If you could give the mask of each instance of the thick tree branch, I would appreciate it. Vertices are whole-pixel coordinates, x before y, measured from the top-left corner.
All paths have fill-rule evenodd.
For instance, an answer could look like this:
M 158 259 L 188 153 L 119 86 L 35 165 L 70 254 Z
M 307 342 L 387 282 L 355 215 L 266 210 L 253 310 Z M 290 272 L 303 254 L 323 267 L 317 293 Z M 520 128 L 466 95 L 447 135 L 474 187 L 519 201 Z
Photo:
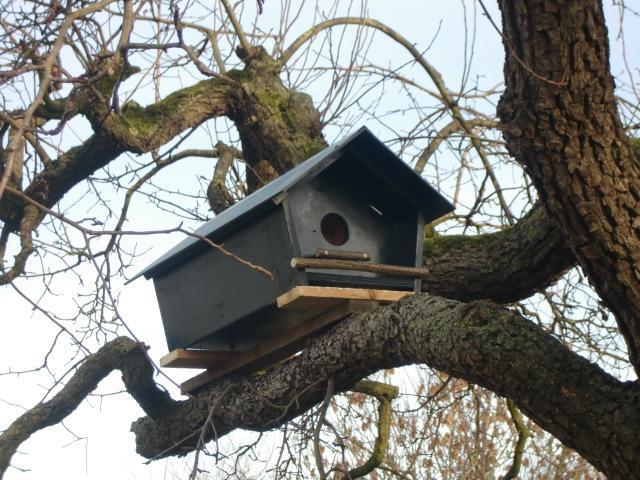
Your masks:
M 77 408 L 82 401 L 94 390 L 99 382 L 115 369 L 121 369 L 123 380 L 128 391 L 148 414 L 156 416 L 176 406 L 177 402 L 172 401 L 167 393 L 158 389 L 153 379 L 153 368 L 149 362 L 143 346 L 126 337 L 119 337 L 103 346 L 100 350 L 86 359 L 65 386 L 49 400 L 41 403 L 30 409 L 18 418 L 0 435 L 0 479 L 9 466 L 11 458 L 21 444 L 37 431 L 62 421 Z
M 198 399 L 183 403 L 159 416 L 142 418 L 133 424 L 138 453 L 148 458 L 184 454 L 194 449 L 197 443 L 192 432 L 199 431 L 209 412 L 209 401 L 231 384 L 236 385 L 235 394 L 220 403 L 212 420 L 219 437 L 237 428 L 261 431 L 271 429 L 304 412 L 323 399 L 327 377 L 335 376 L 337 392 L 350 389 L 358 380 L 381 369 L 417 363 L 423 363 L 485 387 L 510 398 L 531 418 L 612 478 L 625 479 L 640 469 L 640 459 L 636 451 L 640 436 L 636 427 L 640 421 L 640 388 L 634 383 L 620 382 L 583 358 L 570 351 L 544 331 L 514 312 L 506 310 L 490 302 L 466 304 L 427 295 L 417 295 L 411 298 L 366 314 L 354 315 L 308 345 L 301 355 L 267 374 L 242 378 L 228 377 L 206 388 L 198 394 Z
M 228 82 L 212 78 L 173 93 L 164 99 L 146 107 L 142 107 L 130 102 L 120 114 L 110 110 L 101 121 L 94 117 L 94 127 L 97 132 L 81 145 L 70 149 L 48 165 L 33 180 L 25 190 L 28 195 L 48 207 L 54 206 L 73 187 L 126 151 L 142 153 L 158 148 L 186 129 L 193 127 L 208 119 L 226 114 L 228 110 Z M 7 200 L 3 198 L 2 219 L 12 225 L 17 225 L 22 215 L 20 203 L 7 206 Z
M 228 114 L 231 91 L 235 88 L 226 79 L 212 78 L 174 92 L 165 98 L 144 108 L 133 102 L 127 103 L 119 113 L 109 109 L 105 106 L 93 110 L 91 114 L 94 131 L 112 139 L 127 150 L 136 153 L 144 153 L 161 147 L 178 134 L 209 119 Z
M 323 124 L 310 96 L 285 87 L 279 75 L 279 66 L 262 47 L 254 47 L 250 57 L 244 58 L 247 66 L 241 71 L 228 72 L 229 76 L 240 83 L 242 88 L 237 90 L 233 100 L 229 117 L 234 122 L 240 136 L 245 163 L 248 168 L 247 175 L 248 192 L 252 192 L 303 161 L 327 146 L 322 134 Z
M 538 204 L 514 226 L 497 233 L 474 236 L 463 235 L 447 236 L 437 236 L 424 240 L 424 265 L 431 273 L 422 283 L 424 291 L 434 294 L 464 301 L 479 299 L 491 299 L 497 302 L 512 302 L 526 298 L 557 280 L 564 272 L 575 264 L 575 259 L 554 222 L 549 219 L 542 206 Z

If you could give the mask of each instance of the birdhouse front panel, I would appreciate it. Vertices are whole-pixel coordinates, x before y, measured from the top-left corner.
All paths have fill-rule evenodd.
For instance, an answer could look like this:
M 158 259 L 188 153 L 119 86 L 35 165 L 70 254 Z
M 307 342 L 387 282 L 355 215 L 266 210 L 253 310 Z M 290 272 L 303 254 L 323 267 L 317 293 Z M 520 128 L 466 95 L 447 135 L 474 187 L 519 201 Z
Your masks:
M 313 257 L 318 249 L 341 253 L 364 253 L 369 262 L 413 267 L 417 265 L 416 248 L 422 244 L 423 225 L 419 221 L 419 215 L 415 208 L 380 177 L 374 174 L 354 155 L 348 155 L 308 182 L 296 186 L 287 196 L 285 203 L 288 221 L 292 226 L 295 248 L 299 257 Z M 332 270 L 307 270 L 307 280 L 310 285 L 331 285 L 411 289 L 415 285 L 412 279 L 386 276 L 378 273 Z

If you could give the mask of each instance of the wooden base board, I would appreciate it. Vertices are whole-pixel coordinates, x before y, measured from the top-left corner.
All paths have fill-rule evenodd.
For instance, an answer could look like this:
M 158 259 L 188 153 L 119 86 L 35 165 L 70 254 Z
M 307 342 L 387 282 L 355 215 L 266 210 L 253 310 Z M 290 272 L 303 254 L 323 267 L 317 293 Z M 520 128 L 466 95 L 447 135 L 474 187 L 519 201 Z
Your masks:
M 277 305 L 279 308 L 292 309 L 312 309 L 332 306 L 346 300 L 364 300 L 377 301 L 383 304 L 392 303 L 414 293 L 410 291 L 380 290 L 372 289 L 330 287 L 307 286 L 298 286 L 285 293 L 277 298 Z
M 207 368 L 216 364 L 227 360 L 231 354 L 237 353 L 236 352 L 224 351 L 196 350 L 184 349 L 176 349 L 161 358 L 159 362 L 161 367 L 168 368 Z
M 310 336 L 352 313 L 371 310 L 380 304 L 392 303 L 414 293 L 407 291 L 400 291 L 331 287 L 299 286 L 278 297 L 276 302 L 279 309 L 283 309 L 300 312 L 301 323 L 283 332 L 275 337 L 265 341 L 246 351 L 216 351 L 177 349 L 161 358 L 160 365 L 164 367 L 183 368 L 208 368 L 204 372 L 183 383 L 181 387 L 184 392 L 190 392 L 221 377 L 231 373 L 239 373 L 258 370 L 293 355 L 301 349 Z

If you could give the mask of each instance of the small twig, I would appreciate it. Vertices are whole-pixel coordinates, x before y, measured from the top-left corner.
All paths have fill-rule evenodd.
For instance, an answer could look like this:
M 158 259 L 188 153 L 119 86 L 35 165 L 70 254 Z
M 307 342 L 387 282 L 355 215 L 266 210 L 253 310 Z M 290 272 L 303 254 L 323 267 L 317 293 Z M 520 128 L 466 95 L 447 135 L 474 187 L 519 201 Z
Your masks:
M 118 235 L 148 235 L 165 234 L 178 232 L 200 239 L 213 248 L 219 251 L 223 254 L 250 268 L 259 272 L 271 279 L 274 278 L 273 274 L 265 268 L 245 260 L 204 236 L 198 234 L 187 230 L 180 226 L 169 229 L 150 231 L 144 231 L 106 230 L 102 231 L 89 229 L 57 212 L 56 212 L 36 201 L 24 193 L 12 187 L 7 187 L 7 191 L 14 195 L 19 197 L 43 212 L 48 214 L 75 228 L 82 233 L 89 236 Z
M 512 464 L 507 473 L 503 476 L 501 480 L 511 480 L 517 478 L 520 471 L 525 448 L 526 441 L 530 434 L 525 424 L 522 416 L 512 399 L 507 399 L 507 405 L 518 434 Z
M 143 344 L 128 323 L 120 313 L 117 304 L 110 287 L 108 274 L 105 275 L 102 271 L 96 260 L 96 256 L 92 252 L 90 244 L 90 239 L 87 233 L 83 231 L 81 231 L 88 255 L 90 261 L 94 267 L 98 277 L 104 286 L 104 290 L 109 298 L 115 317 L 119 320 L 121 324 L 134 340 L 140 344 Z M 159 367 L 151 357 L 146 349 L 143 349 L 148 362 L 157 373 L 163 376 L 176 387 L 180 388 L 180 385 L 163 370 Z M 193 396 L 186 392 L 187 397 L 193 398 Z
M 327 478 L 323 463 L 320 447 L 320 434 L 326 415 L 327 410 L 335 390 L 335 377 L 331 376 L 328 380 L 327 384 L 327 388 L 323 402 L 320 407 L 318 419 L 314 428 L 313 437 L 314 455 L 319 477 L 320 480 L 324 480 Z
M 185 51 L 190 59 L 201 73 L 206 76 L 220 78 L 232 84 L 237 84 L 237 82 L 226 75 L 215 72 L 209 68 L 199 59 L 199 55 L 193 48 L 184 42 L 183 27 L 180 17 L 180 12 L 178 6 L 174 6 L 173 18 L 173 22 L 179 42 L 175 43 L 167 44 L 165 48 L 175 47 L 180 48 Z M 208 37 L 212 42 L 214 48 L 214 52 L 218 51 L 217 40 L 214 44 L 215 36 L 209 34 Z M 159 48 L 164 47 L 161 45 L 155 45 L 150 48 Z M 217 65 L 221 65 L 218 57 L 216 57 Z M 220 71 L 224 73 L 224 67 L 222 67 Z
M 236 383 L 231 383 L 213 400 L 206 419 L 200 430 L 200 435 L 198 439 L 194 460 L 193 468 L 189 477 L 189 480 L 196 480 L 198 472 L 199 455 L 204 447 L 208 430 L 208 426 L 211 425 L 211 428 L 214 434 L 214 438 L 217 444 L 218 438 L 215 427 L 212 421 L 214 413 L 215 413 L 225 396 L 227 395 L 240 384 Z

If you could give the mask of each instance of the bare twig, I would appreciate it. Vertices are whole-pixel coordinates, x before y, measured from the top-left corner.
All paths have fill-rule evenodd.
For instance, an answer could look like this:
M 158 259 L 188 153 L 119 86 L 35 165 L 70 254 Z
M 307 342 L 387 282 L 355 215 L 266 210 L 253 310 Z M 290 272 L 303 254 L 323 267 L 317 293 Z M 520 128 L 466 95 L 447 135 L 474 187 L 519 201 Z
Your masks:
M 313 435 L 314 456 L 319 477 L 320 480 L 326 480 L 327 476 L 324 466 L 322 456 L 320 442 L 320 434 L 330 402 L 335 390 L 335 377 L 331 376 L 327 382 L 327 387 L 324 399 L 319 409 L 318 419 L 314 428 Z
M 530 435 L 529 431 L 519 410 L 512 399 L 507 399 L 507 406 L 518 434 L 518 436 L 515 447 L 512 464 L 507 473 L 503 476 L 501 480 L 511 480 L 516 478 L 519 474 L 525 449 L 526 441 Z
M 198 439 L 196 452 L 195 453 L 193 466 L 188 480 L 196 480 L 199 471 L 198 466 L 200 453 L 204 447 L 207 439 L 207 435 L 210 428 L 213 433 L 215 442 L 217 442 L 217 435 L 215 426 L 212 420 L 219 406 L 224 399 L 232 390 L 239 385 L 235 383 L 230 384 L 218 395 L 214 399 L 211 403 L 211 407 L 208 415 L 200 430 L 200 434 Z
M 52 210 L 36 201 L 24 193 L 11 187 L 6 187 L 8 191 L 24 200 L 42 212 L 50 215 L 72 226 L 85 235 L 90 236 L 117 235 L 146 235 L 165 234 L 179 232 L 199 239 L 214 249 L 246 266 L 259 272 L 271 279 L 274 278 L 272 273 L 267 269 L 243 259 L 206 237 L 187 230 L 179 226 L 174 228 L 160 230 L 142 231 L 120 230 L 116 231 L 108 230 L 99 230 L 89 229 L 57 212 Z

